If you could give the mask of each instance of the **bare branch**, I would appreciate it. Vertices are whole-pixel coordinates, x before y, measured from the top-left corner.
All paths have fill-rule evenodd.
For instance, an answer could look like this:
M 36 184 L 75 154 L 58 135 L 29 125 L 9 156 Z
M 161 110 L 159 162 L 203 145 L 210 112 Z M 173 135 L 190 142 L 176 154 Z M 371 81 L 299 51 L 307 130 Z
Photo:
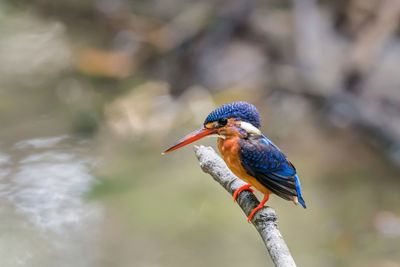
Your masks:
M 278 267 L 292 267 L 296 265 L 292 257 L 286 244 L 277 228 L 277 219 L 275 211 L 269 207 L 265 207 L 257 212 L 253 218 L 252 223 L 258 231 L 266 246 L 274 264 Z M 220 183 L 232 196 L 237 189 L 245 184 L 242 180 L 238 179 L 229 169 L 224 162 L 211 147 L 195 146 L 194 149 L 203 171 L 209 174 L 219 183 Z M 250 214 L 251 210 L 255 208 L 259 203 L 255 195 L 249 191 L 244 191 L 238 195 L 237 201 L 247 217 Z

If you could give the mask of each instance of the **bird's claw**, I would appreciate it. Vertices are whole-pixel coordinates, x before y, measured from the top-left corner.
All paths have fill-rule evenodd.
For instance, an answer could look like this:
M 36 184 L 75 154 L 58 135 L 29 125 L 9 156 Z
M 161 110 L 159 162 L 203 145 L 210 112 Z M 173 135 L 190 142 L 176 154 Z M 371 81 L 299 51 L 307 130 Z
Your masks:
M 250 223 L 253 217 L 257 211 L 264 207 L 265 203 L 267 202 L 269 198 L 269 194 L 265 194 L 263 199 L 257 207 L 253 209 L 248 217 L 248 223 Z
M 251 185 L 249 184 L 245 184 L 247 185 L 242 186 L 235 191 L 233 197 L 234 202 L 236 202 L 238 196 L 241 192 L 245 190 L 253 192 L 255 191 L 252 188 L 251 190 Z
M 259 205 L 251 211 L 250 215 L 248 217 L 248 223 L 250 223 L 253 217 L 257 211 L 264 207 L 264 206 L 265 205 L 261 204 Z

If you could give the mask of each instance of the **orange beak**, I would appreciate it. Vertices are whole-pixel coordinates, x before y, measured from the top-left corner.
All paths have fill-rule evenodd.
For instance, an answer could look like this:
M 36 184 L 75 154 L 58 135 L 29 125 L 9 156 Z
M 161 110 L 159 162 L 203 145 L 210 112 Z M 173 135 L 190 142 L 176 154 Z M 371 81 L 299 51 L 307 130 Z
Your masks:
M 197 130 L 189 134 L 181 139 L 174 145 L 169 148 L 162 153 L 162 155 L 163 155 L 170 152 L 180 148 L 191 143 L 196 141 L 206 136 L 213 134 L 217 132 L 217 129 L 200 128 L 200 129 Z

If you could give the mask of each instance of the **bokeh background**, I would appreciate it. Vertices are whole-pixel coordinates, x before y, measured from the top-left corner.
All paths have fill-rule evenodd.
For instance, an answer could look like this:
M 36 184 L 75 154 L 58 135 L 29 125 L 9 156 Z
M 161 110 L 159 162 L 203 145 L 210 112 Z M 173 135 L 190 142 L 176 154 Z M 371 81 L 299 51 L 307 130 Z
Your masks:
M 268 203 L 278 211 L 280 229 L 299 266 L 360 266 L 399 267 L 400 260 L 400 0 L 255 0 L 251 1 L 117 0 L 1 0 L 0 8 L 0 266 L 77 266 L 144 266 L 273 266 L 260 238 L 231 197 L 207 175 L 201 172 L 191 146 L 164 156 L 159 153 L 187 133 L 199 127 L 208 113 L 220 104 L 241 100 L 251 102 L 259 108 L 265 134 L 281 147 L 298 169 L 308 209 L 304 210 L 274 196 Z M 215 146 L 216 139 L 205 139 L 200 143 Z

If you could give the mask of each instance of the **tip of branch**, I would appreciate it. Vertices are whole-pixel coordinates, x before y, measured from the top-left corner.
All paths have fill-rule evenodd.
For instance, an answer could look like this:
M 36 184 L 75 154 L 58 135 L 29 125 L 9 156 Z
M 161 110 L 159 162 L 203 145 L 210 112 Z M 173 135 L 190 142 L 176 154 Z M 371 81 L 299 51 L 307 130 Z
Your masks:
M 211 147 L 207 147 L 202 145 L 194 145 L 193 148 L 195 152 L 196 157 L 200 160 L 200 158 L 205 151 L 207 150 L 212 151 L 214 152 L 212 148 Z

